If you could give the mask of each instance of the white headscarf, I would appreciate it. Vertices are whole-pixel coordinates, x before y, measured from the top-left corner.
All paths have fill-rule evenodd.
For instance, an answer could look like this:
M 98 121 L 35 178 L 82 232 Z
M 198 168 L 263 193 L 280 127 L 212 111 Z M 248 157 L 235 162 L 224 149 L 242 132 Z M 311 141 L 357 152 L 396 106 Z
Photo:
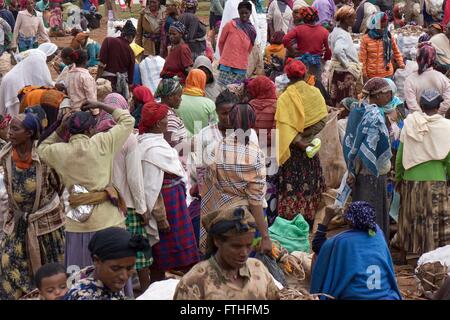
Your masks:
M 38 49 L 46 54 L 47 58 L 48 57 L 54 54 L 58 49 L 57 45 L 54 45 L 56 44 L 49 42 L 47 42 L 40 45 L 39 45 Z
M 52 78 L 46 62 L 47 58 L 46 54 L 40 50 L 34 50 L 29 53 L 28 57 L 17 64 L 3 77 L 0 87 L 0 114 L 4 114 L 8 113 L 12 116 L 19 114 L 19 107 L 20 103 L 17 95 L 20 90 L 27 85 L 42 86 L 52 86 L 53 84 Z

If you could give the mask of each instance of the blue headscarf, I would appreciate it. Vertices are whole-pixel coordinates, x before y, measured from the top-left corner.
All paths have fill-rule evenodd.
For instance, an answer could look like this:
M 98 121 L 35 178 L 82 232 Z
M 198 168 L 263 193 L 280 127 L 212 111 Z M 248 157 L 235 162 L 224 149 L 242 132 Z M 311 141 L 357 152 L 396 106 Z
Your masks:
M 42 127 L 41 122 L 37 115 L 33 113 L 29 112 L 28 113 L 20 114 L 15 117 L 22 123 L 22 124 L 24 128 L 32 132 L 32 139 L 35 140 L 39 139 L 40 134 L 42 130 Z

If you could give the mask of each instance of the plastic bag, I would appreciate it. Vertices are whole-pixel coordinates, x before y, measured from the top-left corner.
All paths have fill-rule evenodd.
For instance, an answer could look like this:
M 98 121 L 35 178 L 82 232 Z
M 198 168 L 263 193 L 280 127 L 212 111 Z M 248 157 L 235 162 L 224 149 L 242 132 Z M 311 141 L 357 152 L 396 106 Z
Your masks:
M 279 216 L 275 220 L 273 224 L 269 229 L 269 236 L 273 241 L 277 241 L 285 248 L 290 252 L 297 251 L 308 252 L 310 251 L 309 236 L 309 226 L 301 214 L 299 214 L 292 220 L 287 220 Z

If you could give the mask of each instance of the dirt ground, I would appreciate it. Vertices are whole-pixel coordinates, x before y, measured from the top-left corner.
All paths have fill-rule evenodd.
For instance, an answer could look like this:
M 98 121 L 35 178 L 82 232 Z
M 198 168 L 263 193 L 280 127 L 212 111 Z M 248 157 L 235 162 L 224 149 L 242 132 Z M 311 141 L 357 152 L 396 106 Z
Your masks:
M 411 299 L 416 300 L 421 298 L 416 295 L 417 289 L 417 283 L 414 277 L 414 267 L 409 265 L 395 265 L 395 270 L 399 287 L 404 299 L 411 300 Z M 101 44 L 106 35 L 107 31 L 107 20 L 102 21 L 100 28 L 90 31 L 90 37 Z M 69 46 L 72 38 L 70 35 L 65 37 L 52 37 L 51 40 L 53 43 L 57 44 L 60 49 Z M 392 249 L 392 254 L 394 261 L 397 261 L 398 254 L 399 253 Z M 58 74 L 51 68 L 50 69 L 55 80 Z

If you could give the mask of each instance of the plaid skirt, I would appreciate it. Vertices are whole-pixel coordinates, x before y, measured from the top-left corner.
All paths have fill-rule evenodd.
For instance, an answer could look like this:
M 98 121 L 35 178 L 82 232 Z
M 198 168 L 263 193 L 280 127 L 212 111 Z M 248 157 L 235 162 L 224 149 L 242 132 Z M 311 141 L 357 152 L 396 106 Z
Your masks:
M 400 193 L 401 197 L 398 226 L 398 242 L 408 254 L 419 255 L 450 244 L 450 215 L 448 202 L 449 196 L 448 190 L 445 181 L 402 181 Z
M 238 74 L 230 71 L 226 71 L 220 70 L 219 73 L 218 79 L 218 83 L 222 86 L 226 86 L 230 84 L 240 83 L 244 81 L 247 75 L 243 74 Z
M 26 238 L 27 224 L 25 220 L 21 219 L 18 222 L 16 231 L 10 235 L 5 235 L 0 245 L 0 300 L 15 300 L 20 298 L 24 295 L 30 293 L 35 287 L 32 271 L 29 262 L 26 245 Z M 38 236 L 38 240 L 41 257 L 41 264 L 54 263 L 62 263 L 64 258 L 64 232 L 62 227 L 45 235 Z
M 136 213 L 134 209 L 128 207 L 127 212 L 126 222 L 127 230 L 133 235 L 139 235 L 147 239 L 147 235 L 145 229 L 142 223 L 143 219 L 141 215 Z M 138 271 L 142 269 L 150 267 L 154 258 L 146 259 L 143 252 L 136 252 L 136 262 L 135 267 Z
M 167 219 L 170 225 L 170 231 L 166 233 L 160 232 L 160 242 L 153 246 L 152 250 L 154 262 L 151 267 L 152 270 L 157 270 L 161 271 L 174 270 L 184 268 L 199 262 L 199 254 L 196 239 L 189 212 L 186 203 L 185 187 L 180 178 L 174 179 L 164 179 L 163 186 L 161 190 L 165 206 Z

